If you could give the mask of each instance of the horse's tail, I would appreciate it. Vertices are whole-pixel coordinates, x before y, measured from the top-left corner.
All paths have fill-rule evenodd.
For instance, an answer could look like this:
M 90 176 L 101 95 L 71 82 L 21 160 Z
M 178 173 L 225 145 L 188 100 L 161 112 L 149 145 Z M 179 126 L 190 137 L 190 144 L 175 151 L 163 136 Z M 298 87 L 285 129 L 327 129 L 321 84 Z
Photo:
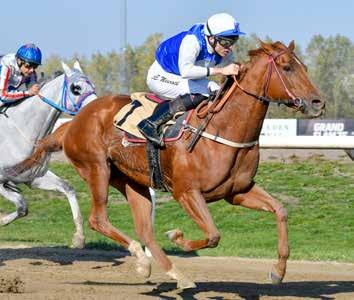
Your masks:
M 62 143 L 65 133 L 71 122 L 65 122 L 52 133 L 44 138 L 38 141 L 35 150 L 32 155 L 27 158 L 23 161 L 10 168 L 7 168 L 6 172 L 9 174 L 18 175 L 36 166 L 40 165 L 45 161 L 48 154 L 62 150 Z

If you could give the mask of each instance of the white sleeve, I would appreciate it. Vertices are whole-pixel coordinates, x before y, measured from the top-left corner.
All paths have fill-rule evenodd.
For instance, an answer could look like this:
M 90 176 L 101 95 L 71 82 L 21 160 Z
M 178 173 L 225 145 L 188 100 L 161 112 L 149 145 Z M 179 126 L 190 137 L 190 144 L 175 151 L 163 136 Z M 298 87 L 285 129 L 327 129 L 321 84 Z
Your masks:
M 197 39 L 194 35 L 186 35 L 183 39 L 180 46 L 179 55 L 179 68 L 182 78 L 191 79 L 197 79 L 202 78 L 207 76 L 207 68 L 205 67 L 195 65 L 196 60 L 200 52 L 200 47 L 199 43 Z

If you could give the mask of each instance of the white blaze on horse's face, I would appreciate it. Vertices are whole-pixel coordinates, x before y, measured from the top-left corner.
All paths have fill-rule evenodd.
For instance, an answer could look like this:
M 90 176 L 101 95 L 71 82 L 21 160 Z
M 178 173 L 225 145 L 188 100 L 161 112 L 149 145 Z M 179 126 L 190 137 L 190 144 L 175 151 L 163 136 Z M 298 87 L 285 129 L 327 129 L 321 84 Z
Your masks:
M 83 72 L 80 65 L 78 61 L 76 61 L 72 69 L 62 61 L 62 66 L 64 70 L 66 76 L 67 86 L 67 92 L 65 101 L 66 103 L 66 108 L 71 111 L 76 111 L 83 106 L 87 104 L 97 98 L 97 96 L 95 92 L 95 88 L 93 84 Z

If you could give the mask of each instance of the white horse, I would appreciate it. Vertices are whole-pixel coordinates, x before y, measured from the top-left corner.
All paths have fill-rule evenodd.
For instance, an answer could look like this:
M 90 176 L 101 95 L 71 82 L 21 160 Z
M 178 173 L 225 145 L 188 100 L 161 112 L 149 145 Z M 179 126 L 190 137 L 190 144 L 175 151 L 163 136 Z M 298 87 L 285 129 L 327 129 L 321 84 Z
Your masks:
M 20 162 L 32 153 L 38 140 L 51 133 L 54 125 L 62 112 L 74 115 L 84 105 L 97 98 L 94 86 L 83 73 L 78 62 L 75 63 L 72 69 L 62 62 L 64 73 L 47 83 L 41 88 L 39 96 L 34 96 L 16 104 L 2 106 L 0 110 L 0 194 L 16 206 L 16 210 L 8 214 L 0 214 L 0 225 L 6 225 L 21 217 L 27 216 L 28 207 L 25 199 L 16 185 L 22 183 L 34 188 L 59 191 L 66 195 L 69 201 L 76 229 L 72 241 L 74 247 L 83 248 L 85 241 L 83 231 L 83 221 L 74 189 L 67 182 L 48 170 L 49 156 L 40 167 L 29 170 L 21 174 L 9 174 L 6 170 Z

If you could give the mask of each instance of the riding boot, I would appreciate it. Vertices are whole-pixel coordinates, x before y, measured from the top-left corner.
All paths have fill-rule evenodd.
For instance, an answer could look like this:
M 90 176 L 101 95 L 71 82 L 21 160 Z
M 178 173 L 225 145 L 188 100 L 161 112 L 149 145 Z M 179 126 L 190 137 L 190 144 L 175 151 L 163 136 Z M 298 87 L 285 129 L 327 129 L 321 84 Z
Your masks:
M 137 126 L 139 131 L 143 136 L 154 144 L 158 146 L 162 146 L 164 145 L 161 133 L 160 127 L 167 122 L 173 118 L 173 114 L 170 111 L 170 105 L 169 101 L 167 101 L 158 105 L 156 109 L 151 116 L 139 122 Z
M 196 107 L 202 100 L 207 98 L 202 95 L 198 94 L 194 95 L 187 94 L 176 98 L 176 99 L 159 104 L 151 116 L 139 122 L 137 126 L 141 134 L 155 145 L 162 147 L 164 146 L 162 131 L 162 125 L 172 119 L 174 115 L 178 112 L 182 112 Z

